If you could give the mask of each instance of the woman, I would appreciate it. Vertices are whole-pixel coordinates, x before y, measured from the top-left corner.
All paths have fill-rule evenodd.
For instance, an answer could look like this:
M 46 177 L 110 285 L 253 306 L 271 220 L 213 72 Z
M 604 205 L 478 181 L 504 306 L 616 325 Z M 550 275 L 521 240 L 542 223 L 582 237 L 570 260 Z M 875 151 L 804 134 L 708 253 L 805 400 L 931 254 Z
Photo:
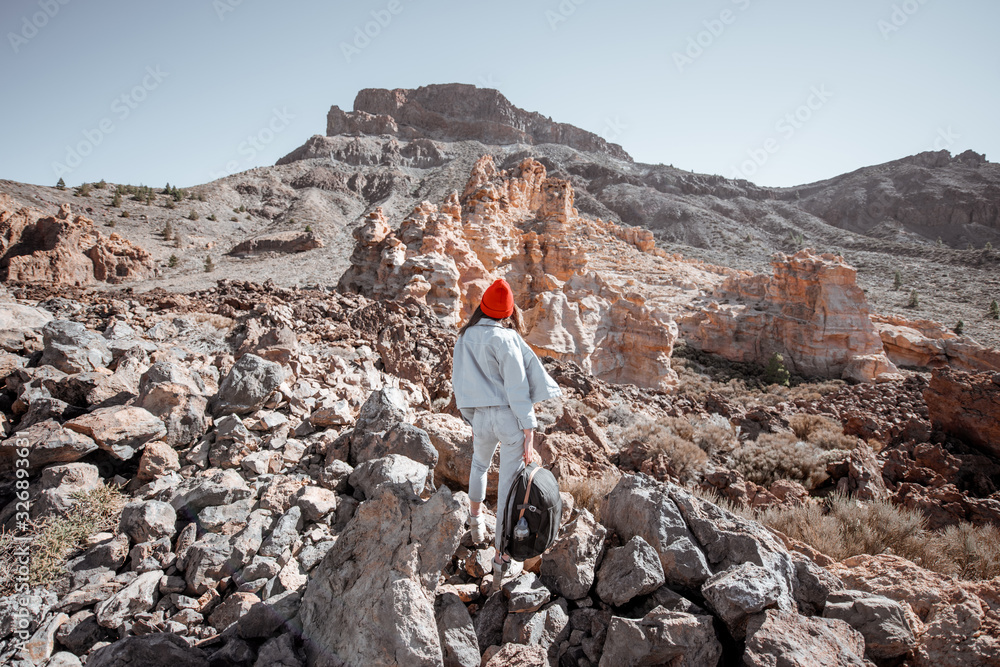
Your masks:
M 487 473 L 498 444 L 500 451 L 496 538 L 497 554 L 493 564 L 495 587 L 499 582 L 510 566 L 510 556 L 500 553 L 500 538 L 507 493 L 513 481 L 524 465 L 530 464 L 537 456 L 533 446 L 533 433 L 537 424 L 533 403 L 561 395 L 561 390 L 546 372 L 535 354 L 522 338 L 523 322 L 508 283 L 500 278 L 484 292 L 480 305 L 460 331 L 454 352 L 452 382 L 457 406 L 473 430 L 473 460 L 469 478 L 470 524 L 473 543 L 484 542 L 486 533 L 482 503 L 485 498 Z

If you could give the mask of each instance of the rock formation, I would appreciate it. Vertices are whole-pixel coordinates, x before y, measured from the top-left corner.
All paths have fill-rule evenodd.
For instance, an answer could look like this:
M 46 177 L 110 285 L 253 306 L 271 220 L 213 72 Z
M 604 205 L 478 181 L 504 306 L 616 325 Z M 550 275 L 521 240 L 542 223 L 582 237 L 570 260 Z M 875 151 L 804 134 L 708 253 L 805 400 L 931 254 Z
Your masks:
M 632 160 L 619 145 L 610 143 L 599 136 L 567 124 L 555 122 L 537 113 L 524 111 L 513 105 L 498 91 L 465 84 L 426 85 L 416 89 L 363 89 L 356 96 L 353 112 L 346 112 L 333 105 L 327 116 L 327 135 L 392 135 L 408 140 L 427 138 L 443 141 L 477 140 L 489 144 L 536 144 L 547 143 L 564 144 L 580 150 L 606 154 L 624 160 Z
M 1000 372 L 969 374 L 947 368 L 934 371 L 930 384 L 924 392 L 930 418 L 935 427 L 966 440 L 991 455 L 1000 457 Z
M 63 204 L 57 216 L 46 217 L 39 211 L 17 207 L 12 198 L 0 193 L 0 275 L 5 281 L 80 286 L 96 282 L 118 283 L 150 277 L 153 269 L 152 259 L 147 251 L 131 243 L 115 233 L 106 238 L 95 229 L 93 221 L 81 215 L 73 216 L 69 204 Z
M 304 252 L 325 246 L 323 241 L 312 232 L 287 232 L 263 235 L 240 242 L 228 253 L 232 255 L 249 255 L 270 252 L 282 254 Z
M 595 228 L 626 242 L 637 253 L 654 250 L 649 235 L 581 218 L 574 206 L 573 188 L 567 180 L 548 178 L 543 164 L 526 158 L 510 174 L 498 170 L 489 154 L 477 161 L 461 197 L 455 192 L 439 207 L 426 201 L 418 206 L 393 230 L 380 209 L 373 210 L 354 234 L 356 242 L 349 269 L 341 279 L 340 287 L 378 299 L 415 300 L 429 306 L 445 324 L 456 325 L 470 317 L 486 288 L 496 277 L 505 277 L 513 287 L 517 304 L 525 312 L 528 342 L 539 354 L 574 361 L 604 380 L 668 389 L 677 379 L 668 362 L 677 330 L 671 319 L 653 311 L 636 291 L 625 291 L 588 267 L 588 255 L 576 237 Z
M 680 321 L 681 334 L 694 347 L 737 361 L 749 361 L 765 365 L 773 354 L 781 354 L 788 369 L 805 376 L 842 377 L 862 381 L 900 379 L 896 366 L 886 356 L 883 345 L 872 323 L 867 302 L 861 289 L 856 286 L 856 271 L 837 256 L 829 254 L 817 255 L 805 249 L 790 257 L 778 252 L 773 261 L 774 276 L 745 274 L 728 278 L 712 295 L 711 300 L 699 310 Z
M 928 320 L 911 320 L 895 315 L 886 316 L 872 315 L 872 320 L 882 341 L 887 356 L 896 366 L 929 369 L 947 366 L 968 372 L 985 371 L 1000 371 L 1000 350 L 981 346 L 970 338 L 958 335 L 940 323 Z

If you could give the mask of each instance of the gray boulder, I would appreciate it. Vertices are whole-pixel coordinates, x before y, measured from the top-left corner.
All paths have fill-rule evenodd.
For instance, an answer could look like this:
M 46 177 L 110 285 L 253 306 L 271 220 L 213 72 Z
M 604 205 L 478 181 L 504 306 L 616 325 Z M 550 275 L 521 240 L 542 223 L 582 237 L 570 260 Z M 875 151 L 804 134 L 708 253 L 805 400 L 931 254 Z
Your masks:
M 17 433 L 0 443 L 0 475 L 8 475 L 14 471 L 16 462 L 20 459 L 19 452 L 28 449 L 28 470 L 32 475 L 46 466 L 57 463 L 68 463 L 77 461 L 98 448 L 97 444 L 89 437 L 63 427 L 55 420 L 45 420 Z
M 355 490 L 355 497 L 361 500 L 371 496 L 379 485 L 386 483 L 395 484 L 404 484 L 415 496 L 420 496 L 423 492 L 428 473 L 428 467 L 401 455 L 392 454 L 384 457 L 363 462 L 354 469 L 349 478 L 349 483 Z
M 178 667 L 182 665 L 186 667 L 209 667 L 209 663 L 202 651 L 189 645 L 184 639 L 172 633 L 164 632 L 131 637 L 112 643 L 97 650 L 87 659 L 87 667 Z
M 656 551 L 640 536 L 636 535 L 623 546 L 610 549 L 603 558 L 597 577 L 596 594 L 605 602 L 614 606 L 622 606 L 635 597 L 648 594 L 660 588 L 665 582 L 663 570 Z
M 213 405 L 213 414 L 217 416 L 231 413 L 241 415 L 253 412 L 261 408 L 269 396 L 285 379 L 286 373 L 281 365 L 266 360 L 253 354 L 244 354 L 234 365 L 221 384 Z
M 718 664 L 722 654 L 722 646 L 716 637 L 711 616 L 697 616 L 685 613 L 668 611 L 658 606 L 640 619 L 613 617 L 607 631 L 599 667 L 625 667 L 668 664 L 674 667 L 713 667 Z
M 169 503 L 179 512 L 183 512 L 194 518 L 204 507 L 228 504 L 251 497 L 253 493 L 242 476 L 233 470 L 211 471 L 185 480 L 171 493 Z
M 446 593 L 435 596 L 435 613 L 442 650 L 444 667 L 479 667 L 481 660 L 479 646 L 473 622 L 467 608 L 458 596 L 453 593 Z
M 96 466 L 90 464 L 77 462 L 46 467 L 43 471 L 39 485 L 40 493 L 30 506 L 31 518 L 36 519 L 50 514 L 65 515 L 77 501 L 74 494 L 92 491 L 104 485 Z
M 154 364 L 142 375 L 139 385 L 139 394 L 136 404 L 142 407 L 162 420 L 166 429 L 165 442 L 174 447 L 187 446 L 206 433 L 208 425 L 206 414 L 207 401 L 205 383 L 198 374 L 190 372 L 179 364 L 168 361 L 161 361 Z
M 99 409 L 66 422 L 65 427 L 90 437 L 103 449 L 119 460 L 130 460 L 147 442 L 158 440 L 166 435 L 166 427 L 160 419 L 143 408 L 131 406 L 125 407 L 115 406 Z
M 504 584 L 502 590 L 508 601 L 507 610 L 511 613 L 517 613 L 534 612 L 550 601 L 552 597 L 551 591 L 542 584 L 541 580 L 532 572 L 523 572 L 522 574 Z
M 570 630 L 566 599 L 560 598 L 535 611 L 519 613 L 509 613 L 504 621 L 503 638 L 503 643 L 514 643 L 532 646 L 538 646 L 545 649 L 556 649 L 560 643 L 568 637 Z
M 679 509 L 670 496 L 667 488 L 650 477 L 640 473 L 635 475 L 623 475 L 609 496 L 603 512 L 604 524 L 619 535 L 623 540 L 628 540 L 637 535 L 643 538 L 658 553 L 665 578 L 668 583 L 694 587 L 699 586 L 712 575 L 705 555 L 697 545 L 695 537 L 689 529 Z
M 746 636 L 746 625 L 750 616 L 769 608 L 775 607 L 782 593 L 781 587 L 775 576 L 767 570 L 752 563 L 746 562 L 714 575 L 702 586 L 701 591 L 709 608 L 724 621 L 734 638 L 741 639 Z
M 151 500 L 128 503 L 123 509 L 119 523 L 119 531 L 127 534 L 134 543 L 142 543 L 172 537 L 175 532 L 176 512 L 170 504 L 160 501 Z
M 158 586 L 164 571 L 154 570 L 139 575 L 128 585 L 95 607 L 95 613 L 98 623 L 103 627 L 111 629 L 117 628 L 127 619 L 138 613 L 150 611 L 159 599 Z
M 38 365 L 49 365 L 69 374 L 86 372 L 104 368 L 111 363 L 113 356 L 102 336 L 89 330 L 82 324 L 65 320 L 54 320 L 42 327 L 44 350 Z
M 861 633 L 865 641 L 866 652 L 871 658 L 879 660 L 895 658 L 906 654 L 916 646 L 916 638 L 901 604 L 886 597 L 856 590 L 842 590 L 829 594 L 822 617 L 842 620 Z
M 311 573 L 302 601 L 300 617 L 304 634 L 311 639 L 308 646 L 310 664 L 333 663 L 338 659 L 354 664 L 375 664 L 440 665 L 444 658 L 434 612 L 434 593 L 441 575 L 460 543 L 468 510 L 467 500 L 443 487 L 425 502 L 415 498 L 407 485 L 381 484 L 360 508 L 321 563 Z
M 542 581 L 556 593 L 570 600 L 577 600 L 587 596 L 594 581 L 596 564 L 602 552 L 606 530 L 587 509 L 581 509 L 578 517 L 563 527 L 555 543 L 542 557 L 540 572 Z

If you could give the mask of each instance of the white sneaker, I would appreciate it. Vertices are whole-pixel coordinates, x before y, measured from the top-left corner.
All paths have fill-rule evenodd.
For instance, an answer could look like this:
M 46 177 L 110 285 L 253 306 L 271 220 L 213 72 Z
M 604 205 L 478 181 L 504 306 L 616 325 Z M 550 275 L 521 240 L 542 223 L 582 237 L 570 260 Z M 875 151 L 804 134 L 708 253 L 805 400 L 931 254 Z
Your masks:
M 521 562 L 512 559 L 499 562 L 493 559 L 493 581 L 494 591 L 498 591 L 500 588 L 504 579 L 513 579 L 519 576 L 523 571 L 523 566 Z
M 478 515 L 470 515 L 470 529 L 473 544 L 478 544 L 484 542 L 486 539 L 486 527 L 485 516 L 482 512 Z

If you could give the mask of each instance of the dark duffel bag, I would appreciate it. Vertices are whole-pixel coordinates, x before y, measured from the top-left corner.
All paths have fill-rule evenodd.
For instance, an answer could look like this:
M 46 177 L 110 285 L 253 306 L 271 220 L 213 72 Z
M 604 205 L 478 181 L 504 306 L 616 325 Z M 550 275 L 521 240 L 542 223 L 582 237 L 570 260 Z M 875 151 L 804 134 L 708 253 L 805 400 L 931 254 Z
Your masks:
M 551 546 L 557 538 L 561 521 L 562 505 L 558 483 L 550 471 L 536 464 L 532 463 L 520 471 L 511 485 L 503 513 L 501 551 L 520 561 L 539 556 Z

